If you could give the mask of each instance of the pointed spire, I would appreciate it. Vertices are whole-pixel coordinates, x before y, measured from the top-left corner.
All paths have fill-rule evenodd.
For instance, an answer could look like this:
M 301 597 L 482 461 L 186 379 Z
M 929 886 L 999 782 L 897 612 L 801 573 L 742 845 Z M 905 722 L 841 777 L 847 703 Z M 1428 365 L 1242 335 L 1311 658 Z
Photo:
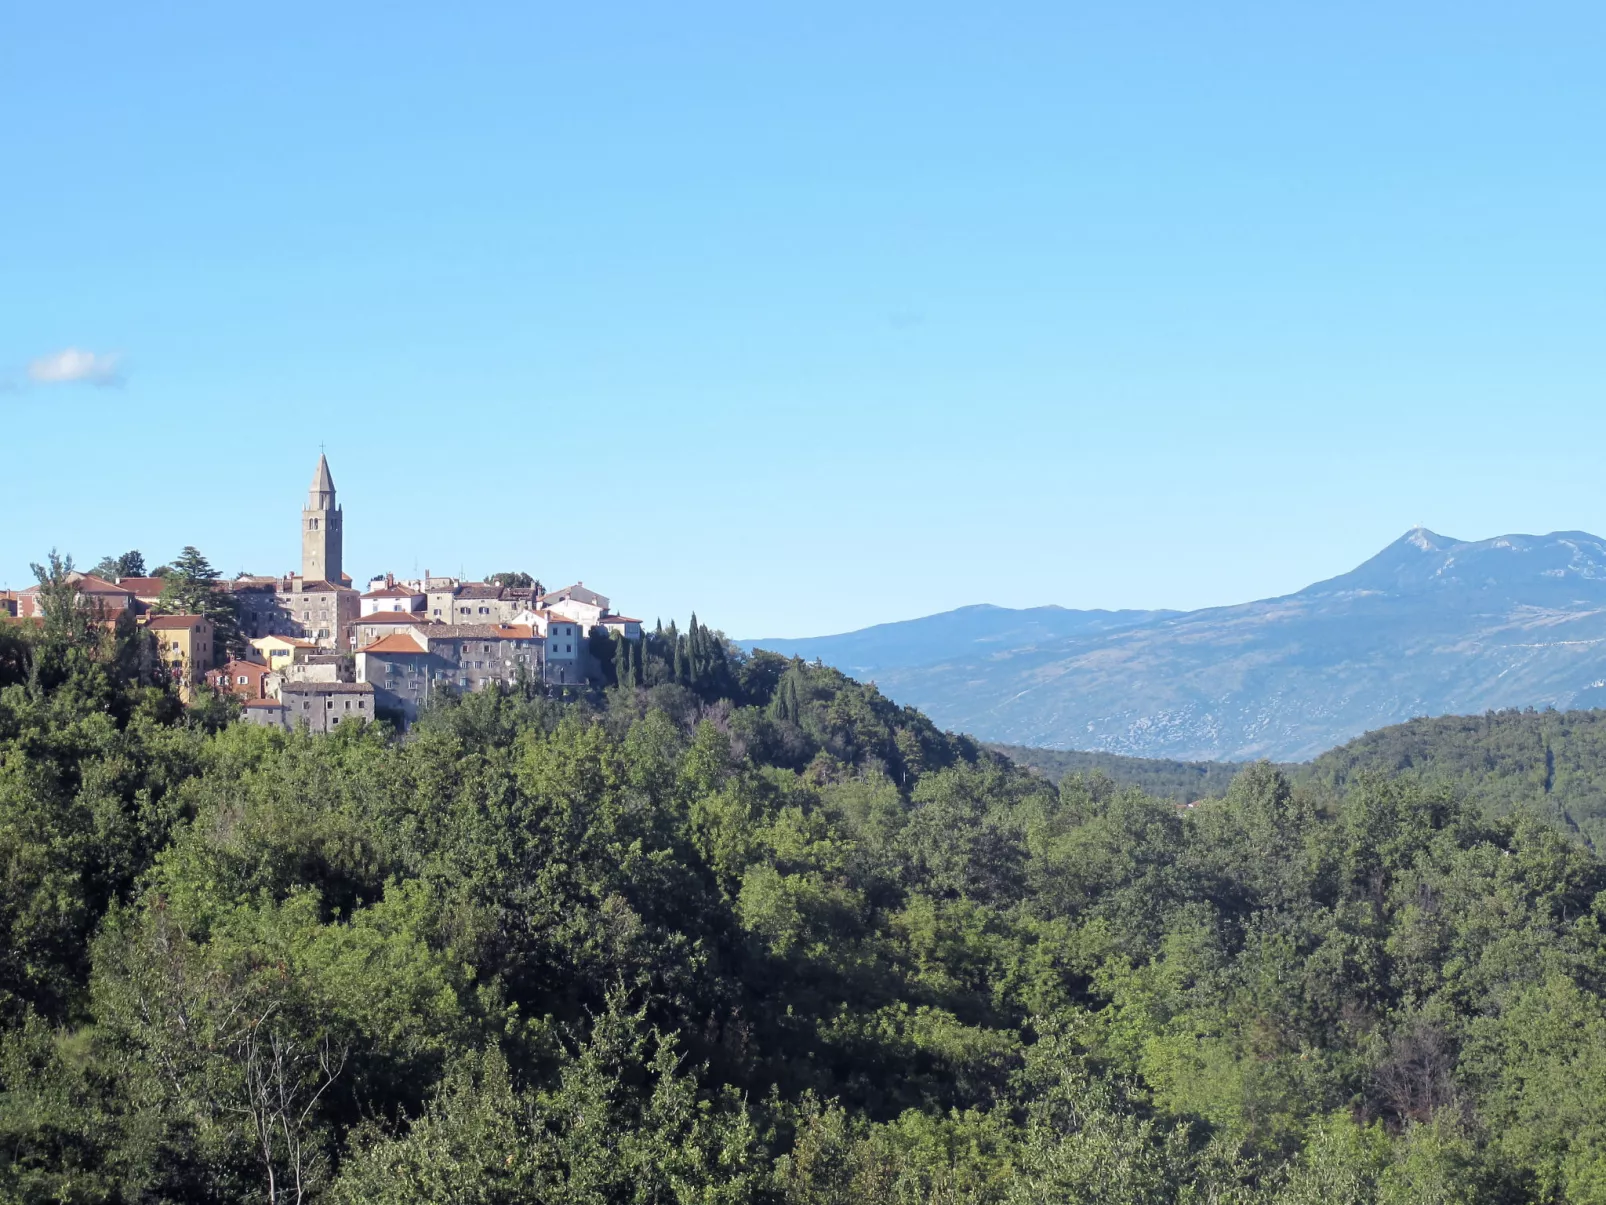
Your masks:
M 321 452 L 310 490 L 316 493 L 333 493 L 335 488 L 326 458 Z

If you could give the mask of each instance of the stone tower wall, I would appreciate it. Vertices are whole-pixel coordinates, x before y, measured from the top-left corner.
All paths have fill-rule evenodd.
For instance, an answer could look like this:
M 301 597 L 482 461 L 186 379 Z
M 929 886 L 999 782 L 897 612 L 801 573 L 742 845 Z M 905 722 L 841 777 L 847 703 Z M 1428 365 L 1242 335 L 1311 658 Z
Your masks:
M 307 581 L 324 580 L 338 585 L 343 571 L 343 514 L 340 507 L 332 505 L 327 509 L 303 509 L 302 578 Z

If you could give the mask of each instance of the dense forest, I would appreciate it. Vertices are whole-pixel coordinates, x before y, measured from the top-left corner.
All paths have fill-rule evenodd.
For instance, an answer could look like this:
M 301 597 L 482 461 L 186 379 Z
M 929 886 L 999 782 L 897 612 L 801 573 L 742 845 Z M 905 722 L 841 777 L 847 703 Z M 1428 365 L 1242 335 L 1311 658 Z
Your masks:
M 565 704 L 528 689 L 443 700 L 403 739 L 379 724 L 319 738 L 236 724 L 217 699 L 185 708 L 148 672 L 137 629 L 84 613 L 69 587 L 46 586 L 44 625 L 0 627 L 0 1199 L 61 1202 L 993 1203 L 1606 1202 L 1606 868 L 1583 842 L 1521 802 L 1500 816 L 1416 775 L 1346 774 L 1341 792 L 1261 764 L 1241 771 L 1221 801 L 1190 809 L 1081 773 L 1051 784 L 829 669 L 736 650 L 706 628 L 654 633 L 639 653 L 615 653 L 614 687 Z
M 1606 849 L 1606 710 L 1553 711 L 1528 709 L 1490 712 L 1484 715 L 1421 718 L 1370 733 L 1318 757 L 1295 773 L 1341 791 L 1356 777 L 1371 773 L 1406 774 L 1450 786 L 1457 795 L 1497 816 L 1527 807 L 1584 836 L 1594 847 Z
M 985 747 L 1020 765 L 1036 770 L 1056 784 L 1069 775 L 1095 775 L 1107 778 L 1116 785 L 1134 787 L 1151 796 L 1183 803 L 1224 797 L 1238 773 L 1246 767 L 1243 763 L 1142 758 L 1097 751 L 1063 750 L 985 742 Z
M 1499 817 L 1521 807 L 1545 816 L 1599 848 L 1606 848 L 1606 710 L 1559 711 L 1529 709 L 1493 711 L 1477 716 L 1422 717 L 1365 734 L 1308 762 L 1278 767 L 1294 782 L 1320 785 L 1328 795 L 1342 795 L 1351 783 L 1369 775 L 1408 776 L 1425 784 L 1449 787 L 1456 797 Z M 1112 754 L 988 744 L 988 748 L 1059 783 L 1067 774 L 1102 775 L 1117 786 L 1133 786 L 1150 795 L 1185 802 L 1224 797 L 1244 764 L 1137 758 Z

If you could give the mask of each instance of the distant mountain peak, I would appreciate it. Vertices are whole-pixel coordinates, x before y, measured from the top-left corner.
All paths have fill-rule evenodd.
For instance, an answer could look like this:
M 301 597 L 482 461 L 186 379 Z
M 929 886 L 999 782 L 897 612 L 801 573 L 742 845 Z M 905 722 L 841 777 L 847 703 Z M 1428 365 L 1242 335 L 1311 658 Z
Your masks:
M 1446 547 L 1462 542 L 1441 536 L 1420 524 L 1408 530 L 1396 543 L 1412 545 L 1425 552 L 1443 551 Z
M 1509 534 L 1478 541 L 1463 541 L 1416 526 L 1350 572 L 1314 584 L 1298 592 L 1298 597 L 1317 597 L 1353 592 L 1407 595 L 1429 590 L 1455 590 L 1502 596 L 1531 593 L 1537 584 L 1543 584 L 1541 595 L 1571 588 L 1566 583 L 1606 580 L 1606 541 L 1582 531 L 1553 532 L 1545 535 Z M 1533 597 L 1533 602 L 1552 601 L 1547 597 Z

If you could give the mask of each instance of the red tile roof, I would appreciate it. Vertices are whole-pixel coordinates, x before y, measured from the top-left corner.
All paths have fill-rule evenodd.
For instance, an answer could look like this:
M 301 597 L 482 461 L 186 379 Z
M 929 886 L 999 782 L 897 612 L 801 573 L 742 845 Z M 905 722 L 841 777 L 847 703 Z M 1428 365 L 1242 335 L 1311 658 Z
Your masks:
M 388 587 L 363 594 L 362 598 L 378 598 L 411 597 L 418 595 L 422 591 L 415 591 L 398 585 Z
M 410 612 L 378 611 L 352 621 L 357 625 L 374 624 L 410 625 L 415 624 L 429 624 L 434 623 L 422 612 Z
M 178 615 L 154 615 L 149 617 L 146 624 L 148 628 L 159 630 L 188 630 L 203 622 L 210 623 L 202 615 Z
M 166 578 L 145 576 L 147 577 L 121 577 L 117 584 L 119 588 L 133 593 L 137 595 L 155 595 L 160 593 L 165 584 Z
M 82 574 L 71 581 L 78 592 L 94 594 L 108 593 L 115 594 L 131 594 L 130 590 L 90 574 Z
M 391 654 L 424 654 L 426 650 L 420 647 L 414 639 L 405 633 L 391 633 L 356 651 L 360 653 Z

